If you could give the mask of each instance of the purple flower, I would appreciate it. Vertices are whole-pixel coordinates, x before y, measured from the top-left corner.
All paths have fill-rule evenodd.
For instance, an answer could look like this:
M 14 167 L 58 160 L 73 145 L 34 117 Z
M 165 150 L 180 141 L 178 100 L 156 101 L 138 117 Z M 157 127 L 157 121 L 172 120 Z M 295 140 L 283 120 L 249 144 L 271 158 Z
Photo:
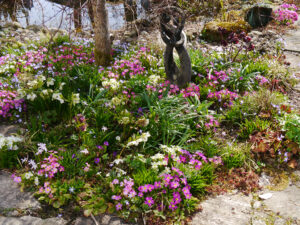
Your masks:
M 138 195 L 139 197 L 143 197 L 143 193 L 141 192 L 139 192 Z
M 100 150 L 103 150 L 104 149 L 103 146 L 99 145 L 95 146 Z
M 176 181 L 172 181 L 170 184 L 170 187 L 174 189 L 178 188 L 180 185 L 179 186 L 179 182 Z
M 154 204 L 154 201 L 152 197 L 146 197 L 146 199 L 144 203 L 150 207 Z
M 116 210 L 118 211 L 122 209 L 122 204 L 120 203 L 119 202 L 116 206 Z
M 177 195 L 173 197 L 173 200 L 175 204 L 179 204 L 181 201 L 181 199 L 180 194 L 178 197 Z
M 95 164 L 97 164 L 101 161 L 100 160 L 99 158 L 95 158 L 94 160 Z
M 157 189 L 161 188 L 161 182 L 158 181 L 157 183 L 157 180 L 154 184 L 154 188 Z
M 169 210 L 170 209 L 173 211 L 177 209 L 177 206 L 175 202 L 173 201 L 171 201 L 169 206 Z
M 118 179 L 114 179 L 112 182 L 112 184 L 118 184 L 119 182 L 119 180 Z
M 109 146 L 109 144 L 106 140 L 103 144 L 106 146 Z

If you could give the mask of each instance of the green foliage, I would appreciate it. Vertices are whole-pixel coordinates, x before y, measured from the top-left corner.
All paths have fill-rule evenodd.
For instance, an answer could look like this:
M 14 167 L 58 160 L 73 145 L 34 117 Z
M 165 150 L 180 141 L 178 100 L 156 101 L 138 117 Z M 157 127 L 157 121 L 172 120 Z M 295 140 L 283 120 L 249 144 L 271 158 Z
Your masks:
M 283 128 L 284 131 L 286 131 L 286 137 L 291 140 L 295 142 L 300 146 L 300 116 L 299 116 L 296 114 L 284 114 L 284 116 L 283 117 L 279 119 L 280 123 L 280 124 Z
M 250 148 L 246 145 L 239 145 L 230 143 L 225 147 L 222 149 L 220 154 L 221 154 L 223 162 L 225 167 L 229 169 L 233 168 L 237 168 L 242 167 L 245 163 L 245 162 L 250 156 Z
M 239 137 L 243 139 L 248 139 L 251 134 L 256 131 L 263 131 L 270 127 L 270 125 L 271 125 L 269 121 L 260 119 L 261 118 L 257 117 L 253 120 L 250 120 L 246 119 L 240 126 L 240 128 Z

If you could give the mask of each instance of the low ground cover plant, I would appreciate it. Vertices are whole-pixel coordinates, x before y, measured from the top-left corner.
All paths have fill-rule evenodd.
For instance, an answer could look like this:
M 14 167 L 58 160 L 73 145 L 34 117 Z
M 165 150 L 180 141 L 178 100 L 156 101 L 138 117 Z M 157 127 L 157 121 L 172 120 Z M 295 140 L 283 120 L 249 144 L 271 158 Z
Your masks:
M 255 50 L 238 46 L 231 52 L 208 52 L 192 49 L 190 53 L 194 75 L 193 80 L 187 87 L 180 89 L 166 80 L 160 54 L 144 47 L 132 48 L 117 46 L 113 52 L 114 62 L 111 67 L 95 67 L 91 43 L 87 41 L 70 42 L 67 38 L 59 37 L 49 48 L 41 47 L 42 43 L 34 43 L 23 48 L 18 53 L 11 49 L 2 49 L 0 68 L 0 100 L 1 120 L 10 120 L 18 123 L 27 130 L 23 140 L 14 140 L 14 144 L 7 144 L 7 138 L 0 145 L 0 152 L 3 156 L 16 158 L 14 166 L 18 168 L 12 178 L 24 188 L 33 190 L 38 199 L 59 209 L 69 205 L 81 209 L 86 216 L 107 212 L 116 213 L 129 220 L 142 217 L 148 221 L 171 222 L 184 220 L 186 216 L 197 210 L 200 199 L 211 190 L 221 172 L 234 169 L 233 174 L 246 174 L 251 183 L 250 188 L 244 179 L 233 179 L 230 185 L 249 192 L 257 188 L 256 175 L 241 168 L 250 165 L 251 154 L 261 160 L 273 157 L 273 149 L 279 163 L 291 165 L 290 161 L 299 157 L 299 153 L 292 146 L 299 146 L 299 126 L 296 113 L 285 104 L 285 96 L 272 90 L 270 83 L 274 74 L 268 66 L 268 58 L 257 54 Z M 225 133 L 236 128 L 238 136 L 228 141 L 220 141 L 216 136 L 218 129 L 225 129 Z M 263 151 L 240 145 L 239 141 L 250 140 L 258 147 L 261 140 L 270 144 Z M 283 137 L 284 141 L 280 142 L 281 153 L 273 146 L 279 146 L 275 139 Z M 243 36 L 248 47 L 250 40 Z M 270 132 L 279 134 L 271 137 Z M 9 155 L 13 150 L 17 154 Z M 288 154 L 288 160 L 282 157 Z

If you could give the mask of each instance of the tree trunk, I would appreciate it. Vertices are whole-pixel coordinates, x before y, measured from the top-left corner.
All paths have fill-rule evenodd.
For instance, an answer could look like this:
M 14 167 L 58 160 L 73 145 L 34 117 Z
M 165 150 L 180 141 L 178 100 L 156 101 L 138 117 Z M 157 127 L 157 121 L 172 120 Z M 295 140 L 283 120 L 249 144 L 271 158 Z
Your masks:
M 105 0 L 92 0 L 93 5 L 94 23 L 94 30 L 95 48 L 94 52 L 96 64 L 99 66 L 107 66 L 110 64 L 111 58 L 111 49 L 109 33 L 108 26 L 108 20 L 107 11 L 105 5 Z

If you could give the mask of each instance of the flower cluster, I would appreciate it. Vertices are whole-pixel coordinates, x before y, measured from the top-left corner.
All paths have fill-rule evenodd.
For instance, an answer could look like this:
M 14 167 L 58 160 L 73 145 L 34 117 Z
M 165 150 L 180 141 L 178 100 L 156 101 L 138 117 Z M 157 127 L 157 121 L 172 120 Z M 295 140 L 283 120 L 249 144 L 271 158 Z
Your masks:
M 298 16 L 297 12 L 296 12 L 298 8 L 293 4 L 282 4 L 279 9 L 274 12 L 275 16 L 275 20 L 280 24 L 285 25 L 290 25 L 297 21 L 298 20 Z
M 6 137 L 1 134 L 0 135 L 0 150 L 16 150 L 18 149 L 18 145 L 17 145 L 18 143 L 23 141 L 24 139 L 20 137 L 16 136 L 10 136 Z
M 77 114 L 74 118 L 74 122 L 76 126 L 76 129 L 79 131 L 86 131 L 87 129 L 87 123 L 84 115 L 80 114 Z
M 1 90 L 0 91 L 0 117 L 7 118 L 12 116 L 12 111 L 15 110 L 22 112 L 23 108 L 25 107 L 23 99 L 18 99 L 18 95 L 15 91 Z
M 208 94 L 208 98 L 211 99 L 215 99 L 221 103 L 225 107 L 231 106 L 232 105 L 234 100 L 238 98 L 240 96 L 236 93 L 232 92 L 227 89 L 222 90 L 213 92 L 209 92 Z
M 41 168 L 38 172 L 38 175 L 42 176 L 43 174 L 45 177 L 52 178 L 59 172 L 63 172 L 64 171 L 64 167 L 60 165 L 61 164 L 57 161 L 59 160 L 54 154 L 50 154 L 49 157 L 43 159 L 45 160 L 41 162 Z

